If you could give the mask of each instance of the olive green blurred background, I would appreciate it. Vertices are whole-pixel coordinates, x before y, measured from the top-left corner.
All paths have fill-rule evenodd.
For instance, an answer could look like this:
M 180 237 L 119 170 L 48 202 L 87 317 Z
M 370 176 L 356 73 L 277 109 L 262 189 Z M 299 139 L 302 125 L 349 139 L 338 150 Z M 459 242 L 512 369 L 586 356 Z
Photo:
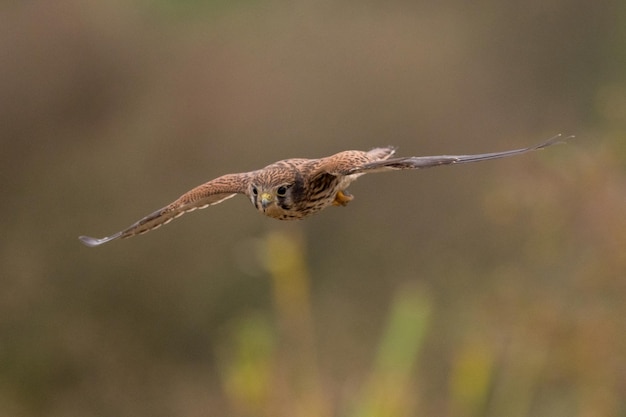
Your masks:
M 0 316 L 0 416 L 556 416 L 626 416 L 626 3 L 618 1 L 352 1 L 40 1 L 5 2 L 0 8 L 1 243 Z M 252 170 L 288 157 L 320 157 L 342 150 L 397 145 L 402 156 L 492 152 L 531 145 L 561 132 L 578 136 L 568 144 L 513 159 L 365 177 L 350 188 L 357 198 L 346 208 L 332 208 L 304 222 L 284 223 L 260 216 L 243 197 L 183 217 L 156 232 L 92 249 L 80 245 L 77 235 L 108 236 L 166 204 L 190 188 L 224 173 Z

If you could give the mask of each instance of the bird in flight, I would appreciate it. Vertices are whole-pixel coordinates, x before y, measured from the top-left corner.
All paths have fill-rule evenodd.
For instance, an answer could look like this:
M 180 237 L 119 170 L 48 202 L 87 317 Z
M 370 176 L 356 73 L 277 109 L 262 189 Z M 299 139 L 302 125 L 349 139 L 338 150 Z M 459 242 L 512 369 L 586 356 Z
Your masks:
M 450 155 L 411 157 L 393 157 L 396 149 L 392 147 L 375 148 L 369 151 L 348 150 L 324 158 L 314 159 L 295 158 L 278 161 L 261 169 L 249 172 L 223 175 L 187 192 L 168 205 L 145 217 L 125 229 L 107 237 L 99 238 L 80 236 L 80 241 L 91 248 L 119 238 L 126 238 L 145 233 L 166 224 L 185 213 L 220 203 L 238 194 L 244 194 L 259 212 L 269 217 L 281 220 L 301 220 L 330 206 L 346 206 L 354 197 L 345 189 L 359 177 L 365 174 L 408 169 L 419 169 L 443 165 L 476 162 L 513 156 L 545 148 L 568 139 L 558 135 L 546 141 L 530 147 L 500 152 L 466 155 Z

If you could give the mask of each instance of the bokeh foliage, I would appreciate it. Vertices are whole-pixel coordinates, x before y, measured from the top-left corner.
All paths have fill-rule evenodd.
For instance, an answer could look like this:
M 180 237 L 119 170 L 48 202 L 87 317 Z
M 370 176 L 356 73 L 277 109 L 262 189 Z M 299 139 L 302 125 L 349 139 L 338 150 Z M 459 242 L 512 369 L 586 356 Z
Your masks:
M 626 412 L 626 51 L 626 5 L 617 1 L 446 2 L 118 1 L 96 3 L 64 0 L 15 2 L 0 5 L 0 85 L 1 167 L 0 416 L 415 416 L 623 416 Z M 281 158 L 322 156 L 344 149 L 363 149 L 390 144 L 399 146 L 401 154 L 481 153 L 529 145 L 560 132 L 578 135 L 571 143 L 507 161 L 365 177 L 351 188 L 357 199 L 345 209 L 331 209 L 303 223 L 283 223 L 260 217 L 242 197 L 191 215 L 152 233 L 92 250 L 79 245 L 78 234 L 110 234 L 165 204 L 189 188 L 223 173 L 251 170 Z

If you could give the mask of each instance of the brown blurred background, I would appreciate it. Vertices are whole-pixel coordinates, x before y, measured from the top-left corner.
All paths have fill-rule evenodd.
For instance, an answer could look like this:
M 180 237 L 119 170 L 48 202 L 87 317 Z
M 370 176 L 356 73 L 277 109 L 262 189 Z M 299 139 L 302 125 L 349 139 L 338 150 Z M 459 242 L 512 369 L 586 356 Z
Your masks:
M 1 154 L 0 416 L 8 416 L 556 416 L 625 416 L 626 406 L 626 3 L 618 1 L 396 1 L 53 1 L 5 2 L 0 8 L 0 126 Z M 283 223 L 260 216 L 243 197 L 187 216 L 157 231 L 95 249 L 80 245 L 77 235 L 109 235 L 166 204 L 190 188 L 224 173 L 247 171 L 287 157 L 321 157 L 341 150 L 396 145 L 402 155 L 490 152 L 531 145 L 561 132 L 578 136 L 568 144 L 522 157 L 479 164 L 365 177 L 350 188 L 357 198 L 348 208 L 330 209 L 305 222 Z

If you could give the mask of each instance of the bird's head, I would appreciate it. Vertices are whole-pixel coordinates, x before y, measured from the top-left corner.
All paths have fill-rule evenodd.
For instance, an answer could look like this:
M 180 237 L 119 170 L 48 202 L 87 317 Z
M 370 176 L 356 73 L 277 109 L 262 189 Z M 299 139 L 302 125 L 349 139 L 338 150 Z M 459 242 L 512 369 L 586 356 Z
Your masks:
M 270 217 L 283 220 L 294 219 L 298 218 L 295 208 L 298 198 L 301 192 L 301 182 L 298 177 L 292 172 L 287 172 L 284 170 L 266 170 L 257 175 L 250 183 L 248 193 L 250 197 L 252 204 L 263 214 Z

